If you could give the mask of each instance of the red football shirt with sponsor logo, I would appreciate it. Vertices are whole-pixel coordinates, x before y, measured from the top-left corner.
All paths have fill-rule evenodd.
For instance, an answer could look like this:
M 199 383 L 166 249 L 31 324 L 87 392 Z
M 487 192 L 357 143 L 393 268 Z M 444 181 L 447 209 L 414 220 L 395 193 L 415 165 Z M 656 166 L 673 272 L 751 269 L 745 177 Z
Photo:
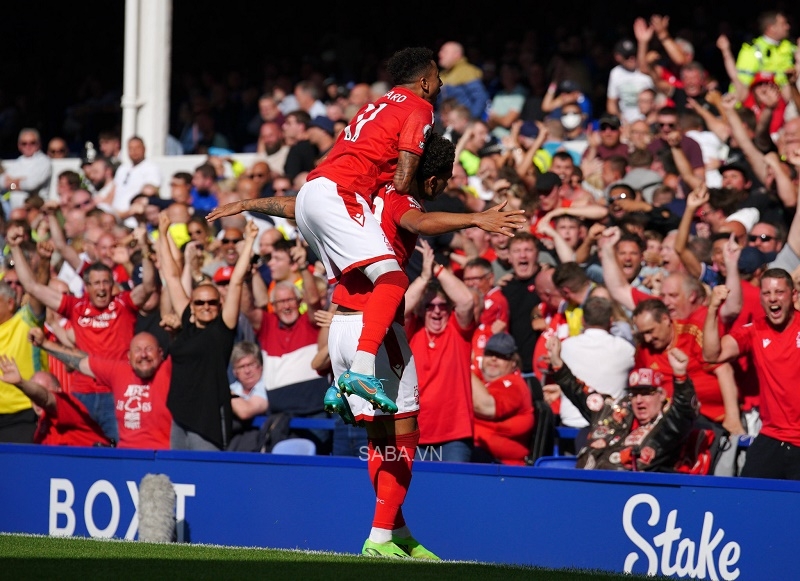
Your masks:
M 100 310 L 93 306 L 87 297 L 79 298 L 65 294 L 58 309 L 58 313 L 68 318 L 73 327 L 77 348 L 91 355 L 113 360 L 126 359 L 133 335 L 138 309 L 131 300 L 129 291 L 124 291 L 114 297 L 105 309 Z M 85 393 L 107 393 L 111 391 L 110 387 L 76 371 L 72 378 L 71 391 Z
M 693 311 L 686 319 L 673 321 L 675 334 L 672 344 L 661 353 L 655 352 L 645 346 L 638 346 L 635 357 L 635 368 L 644 367 L 662 371 L 664 378 L 664 389 L 670 398 L 673 392 L 673 372 L 667 356 L 669 349 L 676 347 L 685 352 L 689 358 L 687 373 L 695 387 L 697 398 L 701 405 L 700 413 L 714 422 L 721 422 L 724 418 L 724 407 L 719 382 L 714 372 L 718 365 L 705 363 L 702 352 L 703 327 L 708 307 L 702 306 Z M 632 288 L 632 296 L 636 306 L 644 300 L 657 298 Z M 720 321 L 720 334 L 724 334 L 724 329 Z
M 724 407 L 719 382 L 714 372 L 718 365 L 705 363 L 702 352 L 702 327 L 697 326 L 696 321 L 699 317 L 696 311 L 691 318 L 684 321 L 674 321 L 674 337 L 670 346 L 662 352 L 656 352 L 644 345 L 638 347 L 635 356 L 635 368 L 648 368 L 662 372 L 663 376 L 662 386 L 670 398 L 673 392 L 673 371 L 668 359 L 667 353 L 671 348 L 676 347 L 686 353 L 689 358 L 687 373 L 694 384 L 698 400 L 701 404 L 700 413 L 715 422 L 721 422 L 724 418 Z
M 742 354 L 751 355 L 759 379 L 760 391 L 760 413 L 762 421 L 761 434 L 800 447 L 800 391 L 797 386 L 800 375 L 800 312 L 795 312 L 787 327 L 779 332 L 768 324 L 765 316 L 758 317 L 754 322 L 732 330 L 730 335 L 737 343 Z
M 88 358 L 91 370 L 101 382 L 111 386 L 114 399 L 115 413 L 119 431 L 118 448 L 164 450 L 170 449 L 170 437 L 172 418 L 166 403 L 172 370 L 172 363 L 169 357 L 165 358 L 153 377 L 147 380 L 141 379 L 136 375 L 127 358 L 123 360 L 111 360 L 92 357 Z

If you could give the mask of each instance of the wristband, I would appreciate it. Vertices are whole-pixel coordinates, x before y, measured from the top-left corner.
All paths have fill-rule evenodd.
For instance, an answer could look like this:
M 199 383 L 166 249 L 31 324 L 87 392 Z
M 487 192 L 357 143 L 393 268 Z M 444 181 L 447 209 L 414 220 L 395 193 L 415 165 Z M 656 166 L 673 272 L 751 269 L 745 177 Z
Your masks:
M 551 366 L 551 368 L 553 372 L 557 372 L 561 370 L 563 367 L 563 362 L 562 365 L 556 366 Z
M 434 267 L 433 274 L 434 278 L 438 278 L 442 271 L 443 271 L 444 267 L 443 265 L 438 265 Z
M 687 380 L 688 376 L 686 375 L 675 375 L 673 379 L 674 382 L 684 382 Z

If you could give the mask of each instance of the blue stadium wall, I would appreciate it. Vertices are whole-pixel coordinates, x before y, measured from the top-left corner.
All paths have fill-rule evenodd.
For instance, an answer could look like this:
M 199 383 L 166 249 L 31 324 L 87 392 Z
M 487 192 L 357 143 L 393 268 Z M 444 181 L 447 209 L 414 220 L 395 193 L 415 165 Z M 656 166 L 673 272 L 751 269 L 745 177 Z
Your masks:
M 423 543 L 444 558 L 560 568 L 575 567 L 700 579 L 797 579 L 797 542 L 800 537 L 800 483 L 751 479 L 577 471 L 573 469 L 417 462 L 404 511 L 409 526 Z M 136 539 L 138 484 L 147 473 L 167 474 L 176 490 L 180 540 L 184 542 L 358 553 L 370 529 L 374 498 L 365 463 L 356 458 L 278 456 L 266 454 L 126 451 L 111 449 L 72 449 L 0 444 L 0 532 Z

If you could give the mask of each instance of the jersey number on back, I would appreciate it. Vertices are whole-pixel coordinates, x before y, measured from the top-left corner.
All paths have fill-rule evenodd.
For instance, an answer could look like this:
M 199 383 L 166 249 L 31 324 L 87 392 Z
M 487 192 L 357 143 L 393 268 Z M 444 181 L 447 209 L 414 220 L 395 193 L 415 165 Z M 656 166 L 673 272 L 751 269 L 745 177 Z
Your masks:
M 344 132 L 344 140 L 354 142 L 358 139 L 364 125 L 369 122 L 375 119 L 378 113 L 388 105 L 384 103 L 377 107 L 373 104 L 369 104 L 362 114 L 357 116 L 354 123 L 345 127 Z

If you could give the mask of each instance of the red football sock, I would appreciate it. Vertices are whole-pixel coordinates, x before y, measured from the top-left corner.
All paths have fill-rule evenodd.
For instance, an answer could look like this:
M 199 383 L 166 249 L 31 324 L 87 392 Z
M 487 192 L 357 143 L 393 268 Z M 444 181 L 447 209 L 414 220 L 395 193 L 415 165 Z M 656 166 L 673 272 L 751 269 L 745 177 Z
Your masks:
M 367 464 L 370 480 L 376 493 L 378 488 L 378 477 L 383 461 L 383 449 L 386 443 L 385 440 L 378 440 L 368 439 L 368 453 Z
M 377 500 L 372 527 L 393 530 L 405 525 L 401 507 L 404 501 L 411 481 L 413 460 L 419 438 L 419 430 L 409 434 L 397 436 L 393 439 L 388 440 L 388 446 L 381 448 L 382 464 L 379 468 L 373 481 L 377 483 Z
M 408 277 L 401 271 L 392 271 L 381 275 L 374 281 L 374 288 L 365 306 L 363 313 L 363 327 L 356 350 L 367 352 L 376 355 L 381 344 L 394 319 L 399 306 L 409 285 Z

